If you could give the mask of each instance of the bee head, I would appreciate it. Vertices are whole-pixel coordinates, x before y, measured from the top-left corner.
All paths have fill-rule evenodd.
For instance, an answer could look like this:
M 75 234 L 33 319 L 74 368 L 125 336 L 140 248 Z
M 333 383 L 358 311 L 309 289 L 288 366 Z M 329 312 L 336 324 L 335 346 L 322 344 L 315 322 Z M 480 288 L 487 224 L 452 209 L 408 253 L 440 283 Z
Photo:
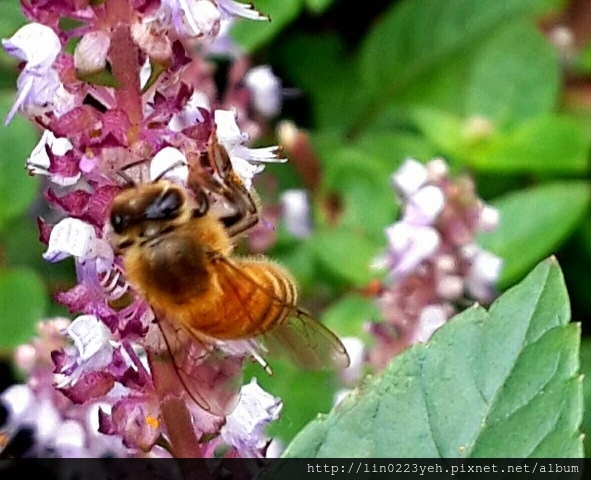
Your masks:
M 186 195 L 182 188 L 166 181 L 161 181 L 150 184 L 144 184 L 125 189 L 114 199 L 110 215 L 110 222 L 114 232 L 120 235 L 127 233 L 131 229 L 147 222 L 169 222 L 176 219 L 182 212 L 186 204 Z

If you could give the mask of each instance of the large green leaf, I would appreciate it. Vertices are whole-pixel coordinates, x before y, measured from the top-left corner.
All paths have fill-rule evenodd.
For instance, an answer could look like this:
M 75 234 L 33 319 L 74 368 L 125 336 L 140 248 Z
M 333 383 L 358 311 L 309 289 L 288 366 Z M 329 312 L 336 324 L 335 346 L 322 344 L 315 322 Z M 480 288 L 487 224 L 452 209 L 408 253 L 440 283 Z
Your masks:
M 579 372 L 579 325 L 569 324 L 570 308 L 562 274 L 554 259 L 542 263 L 520 284 L 506 293 L 487 311 L 478 305 L 457 316 L 435 334 L 427 345 L 418 344 L 395 358 L 384 372 L 353 392 L 327 416 L 321 416 L 303 429 L 285 451 L 284 457 L 381 457 L 396 458 L 419 457 L 575 457 L 583 454 L 582 437 L 579 432 L 582 415 L 582 384 Z
M 577 181 L 570 181 L 544 185 L 511 193 L 491 203 L 500 211 L 500 225 L 495 231 L 479 235 L 478 242 L 482 247 L 493 252 L 503 258 L 504 265 L 499 284 L 501 288 L 508 286 L 524 275 L 537 262 L 554 251 L 561 242 L 572 233 L 588 207 L 591 192 L 588 183 Z
M 494 124 L 486 120 L 480 121 L 475 117 L 466 119 L 454 114 L 437 109 L 422 107 L 415 107 L 408 110 L 408 118 L 446 157 L 481 172 L 499 172 L 518 173 L 522 172 L 549 173 L 582 173 L 589 169 L 589 153 L 591 146 L 591 138 L 587 133 L 586 123 L 578 119 L 554 114 L 537 116 L 500 130 Z
M 361 122 L 367 122 L 369 116 L 389 101 L 395 101 L 408 88 L 412 88 L 414 83 L 429 73 L 438 71 L 440 66 L 452 61 L 464 52 L 490 37 L 497 28 L 514 19 L 540 12 L 555 5 L 555 0 L 481 0 L 470 2 L 459 0 L 436 1 L 432 0 L 407 0 L 395 4 L 368 36 L 362 48 L 360 69 L 362 84 L 370 98 L 363 114 L 359 115 L 356 126 Z
M 555 105 L 559 83 L 559 69 L 557 56 L 554 50 L 533 23 L 521 19 L 498 30 L 494 36 L 484 45 L 474 63 L 468 83 L 466 115 L 481 115 L 498 124 L 518 121 L 550 112 Z
M 582 426 L 582 430 L 585 435 L 585 451 L 586 457 L 591 457 L 591 340 L 587 339 L 582 342 L 581 347 L 581 370 L 584 376 L 584 385 L 583 389 L 584 393 L 584 414 Z
M 529 119 L 521 123 L 509 132 L 493 135 L 488 144 L 483 144 L 466 153 L 466 163 L 472 167 L 481 171 L 514 172 L 538 172 L 581 173 L 589 170 L 589 152 L 591 145 L 591 139 L 587 131 L 587 124 L 575 118 L 553 115 L 548 115 Z
M 23 269 L 0 270 L 0 348 L 7 348 L 14 347 L 30 340 L 34 333 L 36 323 L 43 319 L 47 304 L 47 294 L 43 282 L 37 274 L 29 270 Z

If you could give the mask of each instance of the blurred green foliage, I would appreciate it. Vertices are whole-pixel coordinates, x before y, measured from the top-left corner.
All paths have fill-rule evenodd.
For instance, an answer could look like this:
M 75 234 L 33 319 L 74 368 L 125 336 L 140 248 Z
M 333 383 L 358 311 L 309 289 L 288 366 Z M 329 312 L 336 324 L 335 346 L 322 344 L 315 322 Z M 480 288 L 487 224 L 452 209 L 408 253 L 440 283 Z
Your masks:
M 498 288 L 505 289 L 521 280 L 543 257 L 557 253 L 572 298 L 573 320 L 582 323 L 585 334 L 589 329 L 591 274 L 591 222 L 589 216 L 589 154 L 591 146 L 591 108 L 583 103 L 564 102 L 570 75 L 591 75 L 591 44 L 584 45 L 568 63 L 540 27 L 540 19 L 558 18 L 569 2 L 558 0 L 376 0 L 365 5 L 347 0 L 257 0 L 256 7 L 271 16 L 272 22 L 239 22 L 232 31 L 235 38 L 252 54 L 254 63 L 270 63 L 288 86 L 297 88 L 301 95 L 286 102 L 284 115 L 309 130 L 322 171 L 312 194 L 315 229 L 307 239 L 293 239 L 280 223 L 277 243 L 269 254 L 292 270 L 300 282 L 304 304 L 342 335 L 362 335 L 364 321 L 380 319 L 372 302 L 363 293 L 375 274 L 369 263 L 385 249 L 384 227 L 397 220 L 397 205 L 388 176 L 409 156 L 423 161 L 442 155 L 457 173 L 470 172 L 484 198 L 500 208 L 502 221 L 498 231 L 481 237 L 483 245 L 503 256 L 506 266 Z M 0 309 L 0 338 L 7 347 L 32 335 L 35 318 L 61 311 L 45 300 L 36 306 L 40 277 L 48 293 L 72 280 L 71 264 L 45 266 L 33 223 L 39 207 L 33 203 L 40 182 L 27 176 L 22 165 L 36 141 L 36 132 L 19 117 L 6 129 L 0 129 L 2 175 L 0 179 Z M 286 407 L 282 420 L 272 427 L 286 442 L 319 411 L 329 411 L 338 384 L 330 376 L 299 371 L 288 366 L 273 365 L 277 375 L 270 378 L 254 366 L 247 369 L 272 393 L 282 397 Z M 15 63 L 0 53 L 0 112 L 5 114 L 14 98 Z M 0 3 L 1 35 L 9 35 L 23 23 L 15 1 Z M 295 168 L 280 165 L 267 168 L 279 183 L 278 191 L 304 185 Z M 10 292 L 29 292 L 30 302 Z

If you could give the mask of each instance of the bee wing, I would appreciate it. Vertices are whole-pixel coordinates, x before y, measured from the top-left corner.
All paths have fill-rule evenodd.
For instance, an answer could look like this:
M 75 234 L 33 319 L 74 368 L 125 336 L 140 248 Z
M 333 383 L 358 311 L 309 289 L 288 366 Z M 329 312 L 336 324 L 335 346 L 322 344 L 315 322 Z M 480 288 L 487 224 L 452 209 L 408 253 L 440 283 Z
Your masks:
M 296 305 L 281 296 L 295 299 L 295 287 L 289 275 L 273 263 L 254 260 L 233 260 L 218 254 L 213 260 L 217 268 L 218 278 L 226 295 L 233 295 L 242 308 L 241 314 L 250 325 L 264 327 L 251 331 L 257 346 L 258 353 L 286 359 L 304 368 L 320 370 L 346 368 L 349 364 L 349 357 L 343 344 L 335 334 Z M 279 320 L 267 328 L 263 317 Z M 269 283 L 265 284 L 257 279 L 268 279 Z M 279 275 L 271 273 L 284 272 Z M 282 294 L 275 293 L 278 289 Z
M 162 316 L 157 322 L 165 344 L 161 356 L 163 362 L 169 362 L 180 383 L 180 387 L 198 405 L 204 410 L 214 415 L 221 416 L 229 414 L 235 407 L 239 399 L 239 393 L 242 382 L 242 360 L 238 357 L 229 356 L 206 341 L 195 337 L 182 329 L 177 328 Z M 174 379 L 167 378 L 168 384 L 173 384 Z
M 261 336 L 257 337 L 257 341 L 270 356 L 285 359 L 301 367 L 314 370 L 335 369 L 343 369 L 349 366 L 350 360 L 345 348 L 337 336 L 331 331 L 299 308 L 293 316 L 289 317 Z

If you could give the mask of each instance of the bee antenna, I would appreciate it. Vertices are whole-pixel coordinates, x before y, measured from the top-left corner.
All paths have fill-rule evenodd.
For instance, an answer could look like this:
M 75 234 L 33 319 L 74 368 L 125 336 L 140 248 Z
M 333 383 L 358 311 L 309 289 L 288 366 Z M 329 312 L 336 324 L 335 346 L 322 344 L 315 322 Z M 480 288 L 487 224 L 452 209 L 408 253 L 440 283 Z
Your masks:
M 169 172 L 177 167 L 186 166 L 187 164 L 185 161 L 181 160 L 177 160 L 166 168 L 166 169 L 159 173 L 153 180 L 153 182 L 156 182 L 160 180 Z
M 125 182 L 125 186 L 128 187 L 135 187 L 136 185 L 135 181 L 128 175 L 122 170 L 118 170 L 120 171 L 117 171 L 117 175 L 122 178 Z
M 126 186 L 133 187 L 137 186 L 137 183 L 128 175 L 124 172 L 131 168 L 146 163 L 147 159 L 142 159 L 130 163 L 122 167 L 121 169 L 117 171 L 117 174 L 126 182 Z

